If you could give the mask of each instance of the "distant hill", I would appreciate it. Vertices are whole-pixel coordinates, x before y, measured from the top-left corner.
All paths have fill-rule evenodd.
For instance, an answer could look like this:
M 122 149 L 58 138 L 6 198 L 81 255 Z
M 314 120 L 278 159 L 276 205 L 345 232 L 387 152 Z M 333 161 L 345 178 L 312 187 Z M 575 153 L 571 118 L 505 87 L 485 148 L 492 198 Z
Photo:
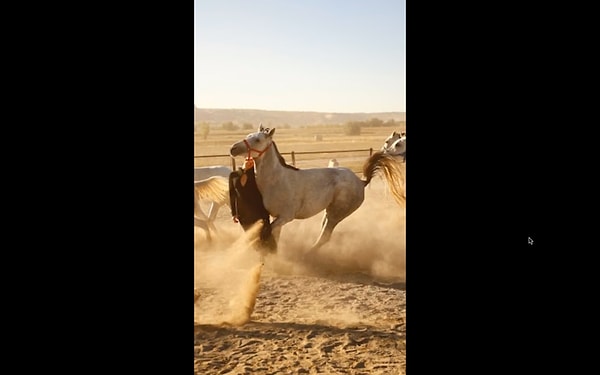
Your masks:
M 392 119 L 396 121 L 406 121 L 406 112 L 361 113 L 337 113 L 315 112 L 285 111 L 277 111 L 246 109 L 204 109 L 195 107 L 195 121 L 200 122 L 206 122 L 210 124 L 221 124 L 227 122 L 232 122 L 236 124 L 250 123 L 254 125 L 261 123 L 265 126 L 280 126 L 286 124 L 293 127 L 309 125 L 343 124 L 350 121 L 364 121 L 376 118 L 385 121 Z

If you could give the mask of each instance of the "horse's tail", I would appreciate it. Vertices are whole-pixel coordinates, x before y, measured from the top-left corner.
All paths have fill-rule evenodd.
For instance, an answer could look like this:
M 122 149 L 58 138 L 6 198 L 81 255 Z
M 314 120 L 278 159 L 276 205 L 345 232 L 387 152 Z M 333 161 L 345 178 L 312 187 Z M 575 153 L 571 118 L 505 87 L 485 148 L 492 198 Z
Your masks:
M 377 172 L 382 171 L 388 183 L 392 194 L 399 205 L 404 206 L 406 201 L 405 184 L 405 174 L 398 161 L 392 156 L 381 151 L 377 151 L 372 154 L 363 166 L 363 175 L 367 179 L 363 181 L 365 186 L 368 185 L 372 178 Z
M 209 178 L 195 182 L 195 189 L 196 199 L 203 199 L 213 201 L 220 205 L 229 204 L 229 182 L 227 177 L 218 176 L 214 176 Z

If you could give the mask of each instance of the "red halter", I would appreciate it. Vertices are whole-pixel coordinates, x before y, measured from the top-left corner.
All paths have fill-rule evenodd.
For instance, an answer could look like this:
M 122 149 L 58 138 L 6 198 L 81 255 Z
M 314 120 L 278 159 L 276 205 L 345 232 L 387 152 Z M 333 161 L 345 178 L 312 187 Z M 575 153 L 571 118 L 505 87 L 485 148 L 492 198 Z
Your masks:
M 248 161 L 251 161 L 250 165 L 245 169 L 249 169 L 252 165 L 253 167 L 253 161 L 254 159 L 259 157 L 269 149 L 272 144 L 272 142 L 263 150 L 258 150 L 251 148 L 250 144 L 248 143 L 246 139 L 243 140 L 248 150 L 248 155 L 245 159 L 248 163 Z M 256 152 L 259 154 L 254 157 L 253 158 L 251 154 L 252 152 Z

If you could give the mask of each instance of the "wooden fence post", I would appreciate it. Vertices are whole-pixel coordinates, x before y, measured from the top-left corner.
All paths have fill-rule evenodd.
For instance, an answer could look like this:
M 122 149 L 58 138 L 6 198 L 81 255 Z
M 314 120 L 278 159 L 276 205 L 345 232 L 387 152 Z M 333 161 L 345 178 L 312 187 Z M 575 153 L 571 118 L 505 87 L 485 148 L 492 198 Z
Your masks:
M 292 160 L 292 164 L 295 168 L 296 164 L 295 157 L 295 153 L 293 150 L 291 153 Z
M 232 170 L 235 171 L 236 171 L 236 165 L 235 158 L 233 157 L 231 157 L 232 166 Z

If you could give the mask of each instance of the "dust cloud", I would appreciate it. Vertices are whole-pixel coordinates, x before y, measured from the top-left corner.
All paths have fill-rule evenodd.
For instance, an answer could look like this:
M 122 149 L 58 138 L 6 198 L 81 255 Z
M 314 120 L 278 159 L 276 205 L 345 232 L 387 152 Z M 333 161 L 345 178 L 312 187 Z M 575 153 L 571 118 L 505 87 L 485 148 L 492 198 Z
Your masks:
M 254 249 L 251 239 L 259 228 L 245 232 L 226 215 L 214 222 L 218 229 L 211 243 L 207 242 L 202 230 L 196 230 L 195 273 L 195 287 L 203 297 L 196 304 L 195 320 L 204 324 L 222 324 L 241 325 L 250 322 L 257 296 L 261 288 L 261 275 L 273 278 L 307 276 L 362 283 L 405 284 L 406 213 L 404 208 L 399 207 L 389 193 L 383 181 L 375 178 L 365 190 L 365 200 L 359 208 L 335 227 L 330 242 L 314 252 L 309 250 L 318 237 L 323 213 L 304 220 L 295 220 L 285 225 L 282 230 L 277 253 L 267 255 L 263 266 L 258 252 Z M 337 318 L 340 322 L 357 320 L 353 309 L 338 311 Z M 310 311 L 305 311 L 308 315 L 315 316 Z
M 318 237 L 322 213 L 306 220 L 296 220 L 284 226 L 279 243 L 279 256 L 271 262 L 275 271 L 284 274 L 328 276 L 360 276 L 381 282 L 405 282 L 405 250 L 406 246 L 405 219 L 405 209 L 399 207 L 380 184 L 371 189 L 367 187 L 365 193 L 365 201 L 355 212 L 338 224 L 334 230 L 330 241 L 314 253 L 309 250 Z
M 263 264 L 259 263 L 251 269 L 248 278 L 243 283 L 238 295 L 234 299 L 230 301 L 231 313 L 230 317 L 223 322 L 238 326 L 242 325 L 250 321 L 250 318 L 255 306 L 256 300 L 259 290 L 259 284 L 261 272 Z
M 213 240 L 208 249 L 200 254 L 196 253 L 195 270 L 195 293 L 205 296 L 203 305 L 201 302 L 195 303 L 195 307 L 200 307 L 196 312 L 196 320 L 219 324 L 242 325 L 248 322 L 252 313 L 259 290 L 261 271 L 263 266 L 258 252 L 254 251 L 254 242 L 250 239 L 254 238 L 260 229 L 258 225 L 247 232 L 231 230 L 219 231 L 219 241 Z M 225 241 L 234 239 L 237 235 L 238 238 L 233 243 Z M 229 246 L 223 248 L 227 242 Z

